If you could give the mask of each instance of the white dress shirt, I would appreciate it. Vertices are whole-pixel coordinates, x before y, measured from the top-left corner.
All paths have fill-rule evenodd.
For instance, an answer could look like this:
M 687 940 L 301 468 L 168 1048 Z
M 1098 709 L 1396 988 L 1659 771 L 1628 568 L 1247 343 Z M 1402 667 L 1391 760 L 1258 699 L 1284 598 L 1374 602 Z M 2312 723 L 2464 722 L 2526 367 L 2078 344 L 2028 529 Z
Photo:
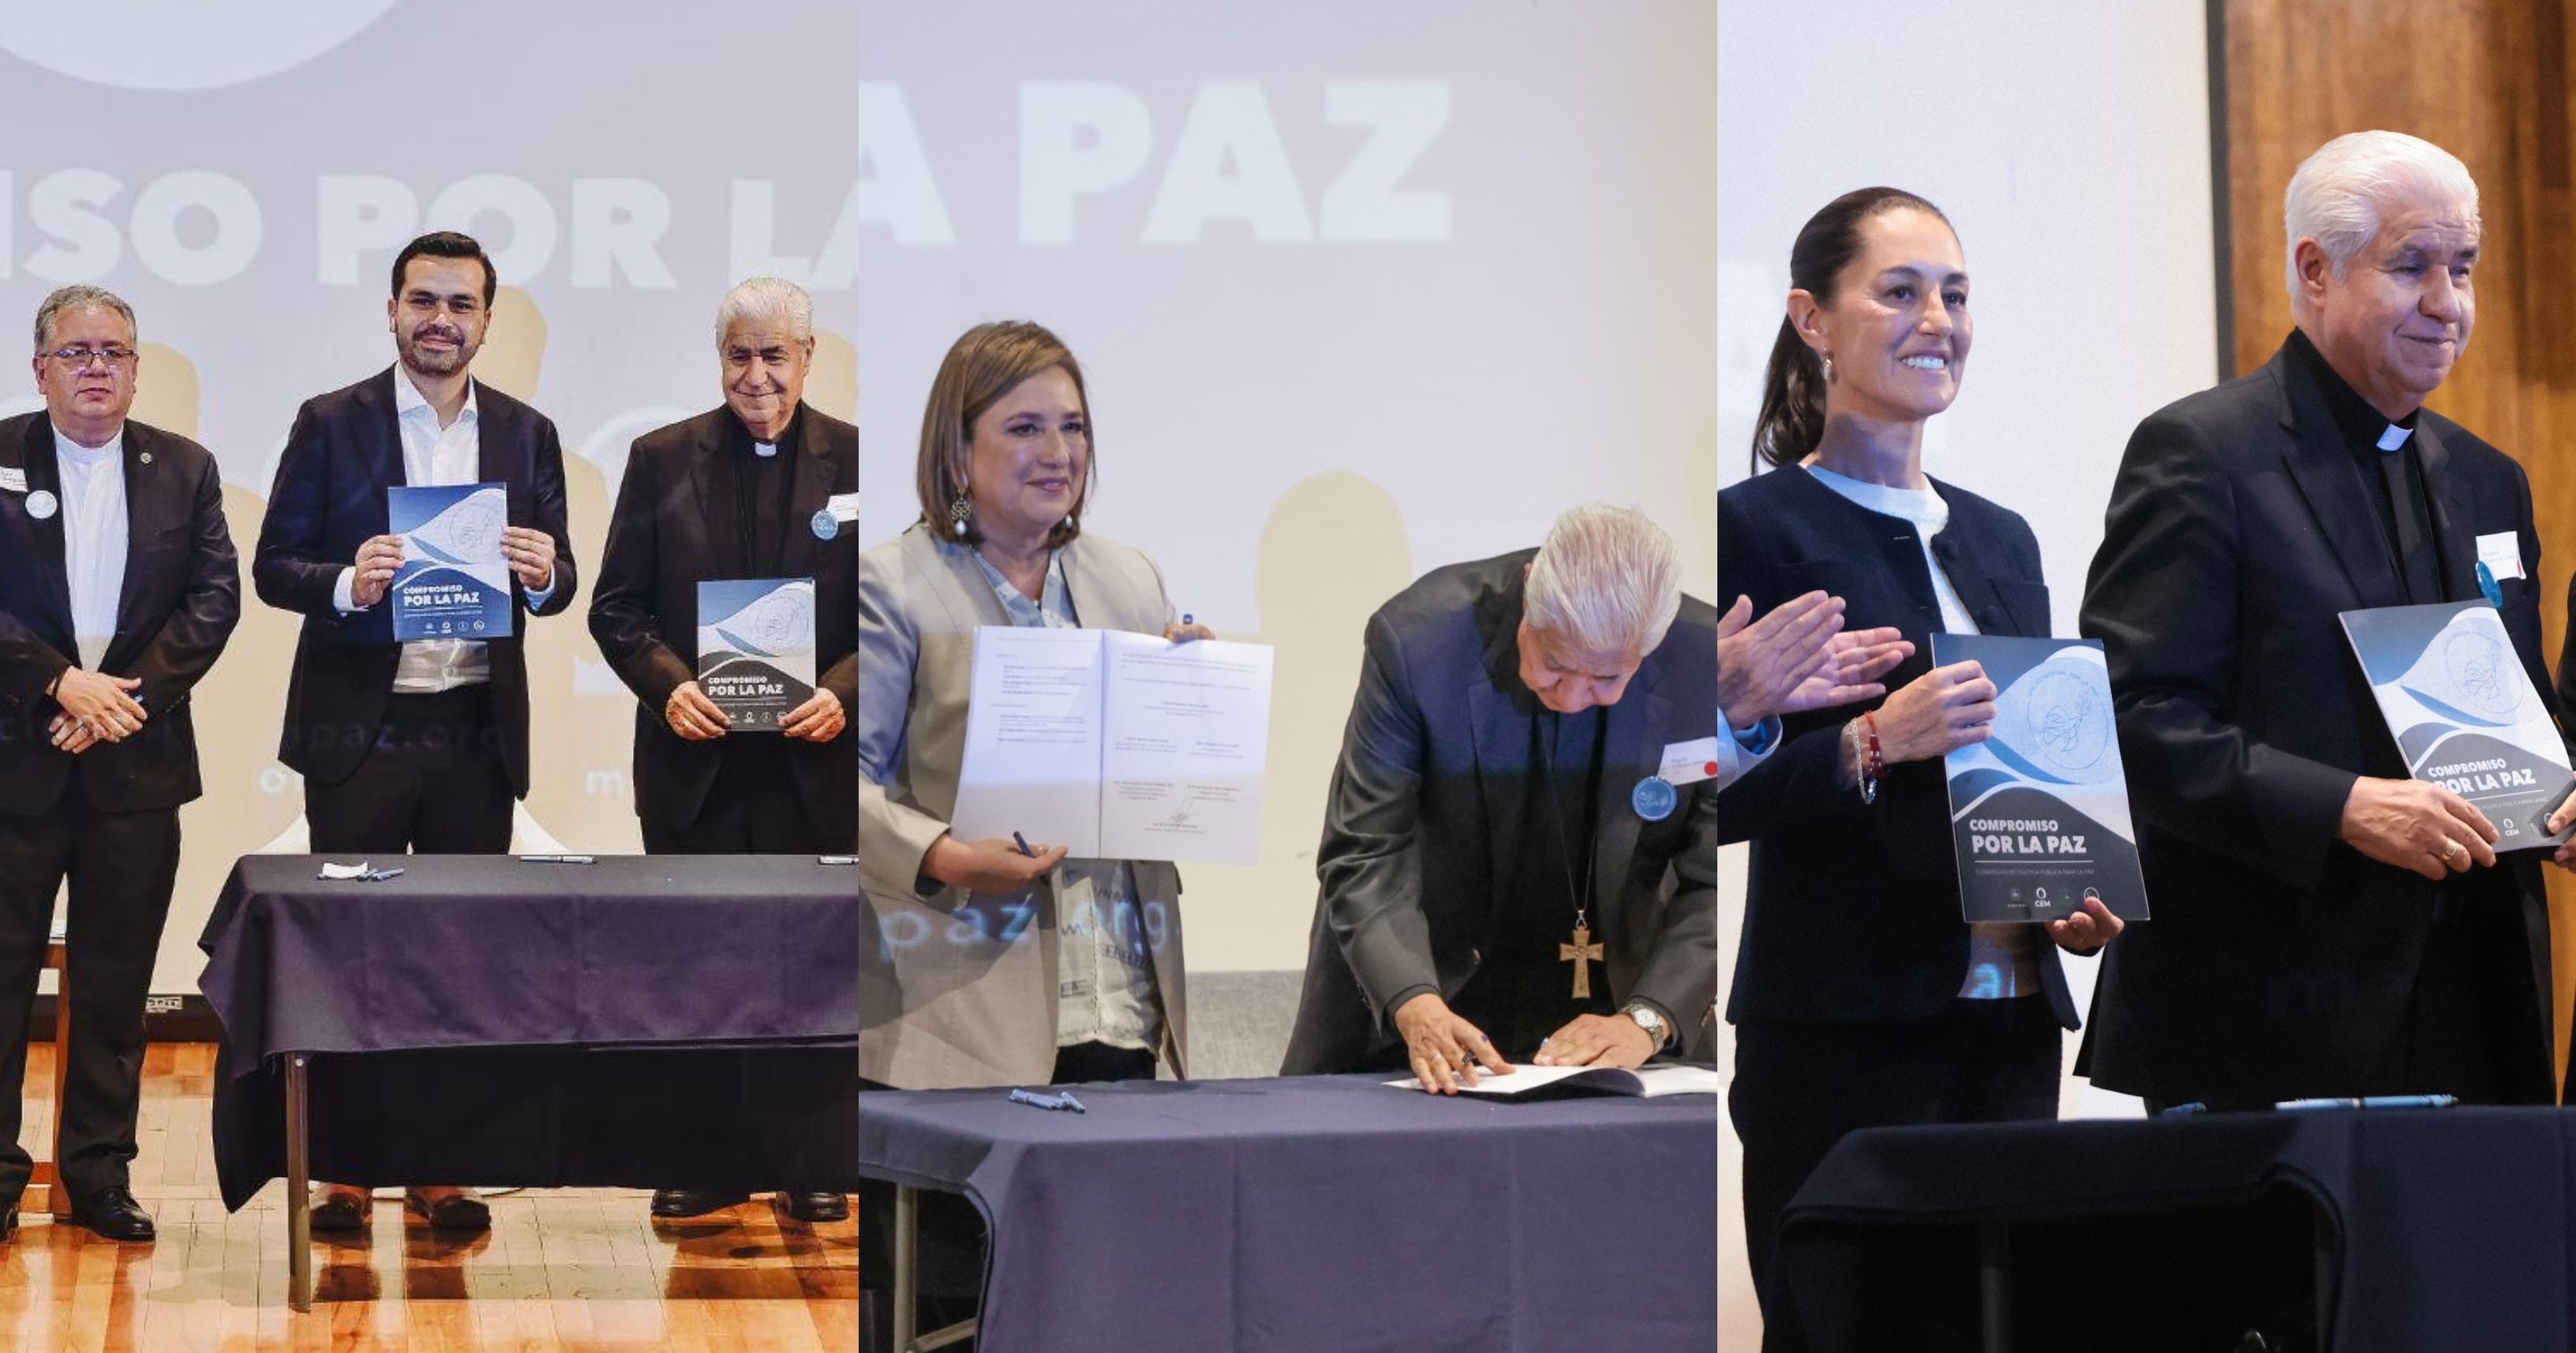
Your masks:
M 398 426 L 403 448 L 406 485 L 421 487 L 444 487 L 479 482 L 479 410 L 477 389 L 469 380 L 465 403 L 454 421 L 441 428 L 435 408 L 417 388 L 408 372 L 398 365 L 393 383 Z M 399 694 L 432 694 L 489 681 L 489 651 L 484 641 L 441 639 L 404 642 L 391 689 Z M 354 604 L 354 567 L 343 568 L 335 588 L 335 605 L 345 613 L 361 609 Z M 529 607 L 541 606 L 552 589 L 528 590 Z
M 1721 705 L 1717 712 L 1717 722 L 1722 734 L 1718 739 L 1715 782 L 1718 789 L 1723 790 L 1771 754 L 1782 740 L 1782 725 L 1777 715 L 1767 718 L 1748 728 L 1739 728 L 1732 723 Z
M 66 569 L 80 667 L 95 671 L 103 658 L 115 631 L 129 543 L 129 527 L 121 429 L 102 448 L 85 448 L 57 429 L 54 434 L 60 480 Z

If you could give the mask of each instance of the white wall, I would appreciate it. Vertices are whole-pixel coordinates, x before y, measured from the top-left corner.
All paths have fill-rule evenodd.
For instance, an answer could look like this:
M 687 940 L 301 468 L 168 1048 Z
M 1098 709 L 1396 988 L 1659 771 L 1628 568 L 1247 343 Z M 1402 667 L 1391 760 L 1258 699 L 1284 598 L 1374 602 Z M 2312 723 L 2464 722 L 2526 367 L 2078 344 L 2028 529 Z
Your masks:
M 1719 0 L 1719 482 L 1745 476 L 1764 363 L 1782 318 L 1790 243 L 1808 216 L 1840 192 L 1877 183 L 1906 188 L 1939 204 L 1959 230 L 1972 280 L 1977 342 L 1957 404 L 1927 431 L 1926 469 L 2022 513 L 2039 536 L 2058 634 L 2070 635 L 2120 452 L 2133 425 L 2156 407 L 2214 382 L 2217 366 L 2205 26 L 2201 0 L 2112 5 L 2006 0 L 1936 8 L 1877 0 L 1818 5 Z M 1731 1129 L 1723 1137 L 1721 1325 L 1730 1345 L 1756 1328 L 1732 1206 L 1738 1166 Z M 1722 858 L 1722 976 L 1730 974 L 1743 897 L 1741 848 Z M 2117 1112 L 2119 1104 L 2069 1085 L 2068 1107 Z M 2092 963 L 2069 964 L 2080 1002 L 2089 997 Z

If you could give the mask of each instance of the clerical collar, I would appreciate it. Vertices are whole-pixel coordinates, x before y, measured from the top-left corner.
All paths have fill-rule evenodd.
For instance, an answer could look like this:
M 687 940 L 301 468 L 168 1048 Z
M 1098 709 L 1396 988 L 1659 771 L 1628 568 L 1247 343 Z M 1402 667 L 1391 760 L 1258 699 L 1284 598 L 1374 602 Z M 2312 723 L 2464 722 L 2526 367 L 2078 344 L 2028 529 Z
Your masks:
M 774 441 L 765 441 L 756 436 L 738 415 L 728 410 L 736 431 L 749 446 L 753 455 L 763 459 L 775 458 L 784 448 L 792 448 L 796 445 L 801 421 L 801 407 L 792 413 L 788 424 Z
M 2420 419 L 2421 409 L 2410 412 L 2406 418 L 2392 423 L 2338 373 L 2304 332 L 2294 328 L 2286 345 L 2315 379 L 2334 420 L 2355 449 L 2383 452 L 2397 451 L 2406 444 Z

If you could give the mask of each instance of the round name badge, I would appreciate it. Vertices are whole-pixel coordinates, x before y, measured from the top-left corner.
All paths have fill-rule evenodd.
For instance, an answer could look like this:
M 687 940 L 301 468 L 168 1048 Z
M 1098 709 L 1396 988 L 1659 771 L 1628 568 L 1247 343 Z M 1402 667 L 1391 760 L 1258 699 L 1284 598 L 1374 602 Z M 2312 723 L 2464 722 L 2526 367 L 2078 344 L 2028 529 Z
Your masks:
M 1632 794 L 1632 805 L 1640 817 L 1648 821 L 1661 821 L 1673 812 L 1678 802 L 1678 792 L 1672 784 L 1658 776 L 1652 776 L 1638 782 Z
M 37 520 L 48 520 L 56 514 L 59 504 L 55 494 L 47 490 L 35 490 L 27 495 L 25 504 L 28 515 Z
M 2476 576 L 2481 592 L 2490 606 L 2500 609 L 2502 598 L 2500 587 L 2487 563 L 2480 560 L 2476 566 Z
M 811 520 L 811 528 L 814 535 L 820 540 L 829 541 L 835 539 L 839 531 L 839 522 L 829 508 L 816 511 Z

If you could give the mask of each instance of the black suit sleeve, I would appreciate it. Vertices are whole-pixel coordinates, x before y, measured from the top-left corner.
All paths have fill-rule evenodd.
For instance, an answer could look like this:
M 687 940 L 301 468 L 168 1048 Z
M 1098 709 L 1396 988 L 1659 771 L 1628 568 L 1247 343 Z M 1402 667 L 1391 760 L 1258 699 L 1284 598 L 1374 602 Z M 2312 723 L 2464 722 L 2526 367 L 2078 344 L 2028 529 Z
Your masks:
M 269 606 L 336 621 L 342 617 L 334 601 L 338 576 L 353 560 L 324 558 L 323 539 L 327 518 L 327 433 L 311 402 L 299 410 L 277 469 L 254 558 L 252 575 L 257 596 Z
M 658 456 L 648 454 L 640 440 L 630 452 L 589 613 L 589 627 L 604 657 L 639 700 L 656 713 L 665 708 L 673 692 L 696 677 L 690 665 L 663 640 L 657 597 L 660 516 L 667 492 L 660 481 Z
M 543 606 L 531 609 L 534 615 L 551 616 L 569 609 L 578 591 L 578 577 L 569 535 L 566 486 L 559 435 L 551 420 L 541 420 L 533 465 L 533 524 L 552 538 L 554 545 L 552 586 Z
M 2114 694 L 2122 755 L 2137 815 L 2150 825 L 2306 890 L 2318 886 L 2355 774 L 2263 743 L 2234 721 L 2241 558 L 2233 484 L 2203 429 L 2182 415 L 2152 415 L 2134 432 L 2120 467 L 2081 611 L 2080 632 L 2103 642 Z
M 1952 869 L 1946 789 L 1938 760 L 1890 766 L 1874 802 L 1864 805 L 1857 787 L 1841 778 L 1849 723 L 1884 701 L 1786 718 L 1783 745 L 1719 793 L 1719 841 L 1730 843 L 1835 824 L 1878 837 L 1897 866 L 1932 878 Z M 1720 495 L 1720 593 L 1751 596 L 1757 617 L 1795 597 L 1776 557 L 1785 547 L 1734 501 Z M 1889 679 L 1892 690 L 1905 683 L 1900 674 L 1928 670 L 1929 652 L 1918 643 L 1918 654 Z
M 1362 675 L 1330 788 L 1318 869 L 1326 921 L 1372 1009 L 1391 1027 L 1392 1001 L 1419 988 L 1438 989 L 1428 921 L 1421 906 L 1420 801 L 1429 734 L 1404 665 L 1403 648 L 1391 624 L 1380 614 L 1368 624 Z
M 193 496 L 189 577 L 184 593 L 126 674 L 142 682 L 133 695 L 155 716 L 186 695 L 215 664 L 239 618 L 241 604 L 237 558 L 224 514 L 220 471 L 211 457 L 203 457 Z
M 1717 965 L 1716 863 L 1720 821 L 1719 794 L 1706 782 L 1692 794 L 1689 839 L 1672 864 L 1679 885 L 1666 906 L 1662 926 L 1650 949 L 1631 995 L 1658 1007 L 1670 1022 L 1670 1032 L 1680 1047 L 1689 1047 L 1715 1004 Z
M 13 611 L 0 606 L 0 702 L 21 713 L 38 710 L 51 702 L 46 692 L 54 680 L 78 664 L 42 638 Z

